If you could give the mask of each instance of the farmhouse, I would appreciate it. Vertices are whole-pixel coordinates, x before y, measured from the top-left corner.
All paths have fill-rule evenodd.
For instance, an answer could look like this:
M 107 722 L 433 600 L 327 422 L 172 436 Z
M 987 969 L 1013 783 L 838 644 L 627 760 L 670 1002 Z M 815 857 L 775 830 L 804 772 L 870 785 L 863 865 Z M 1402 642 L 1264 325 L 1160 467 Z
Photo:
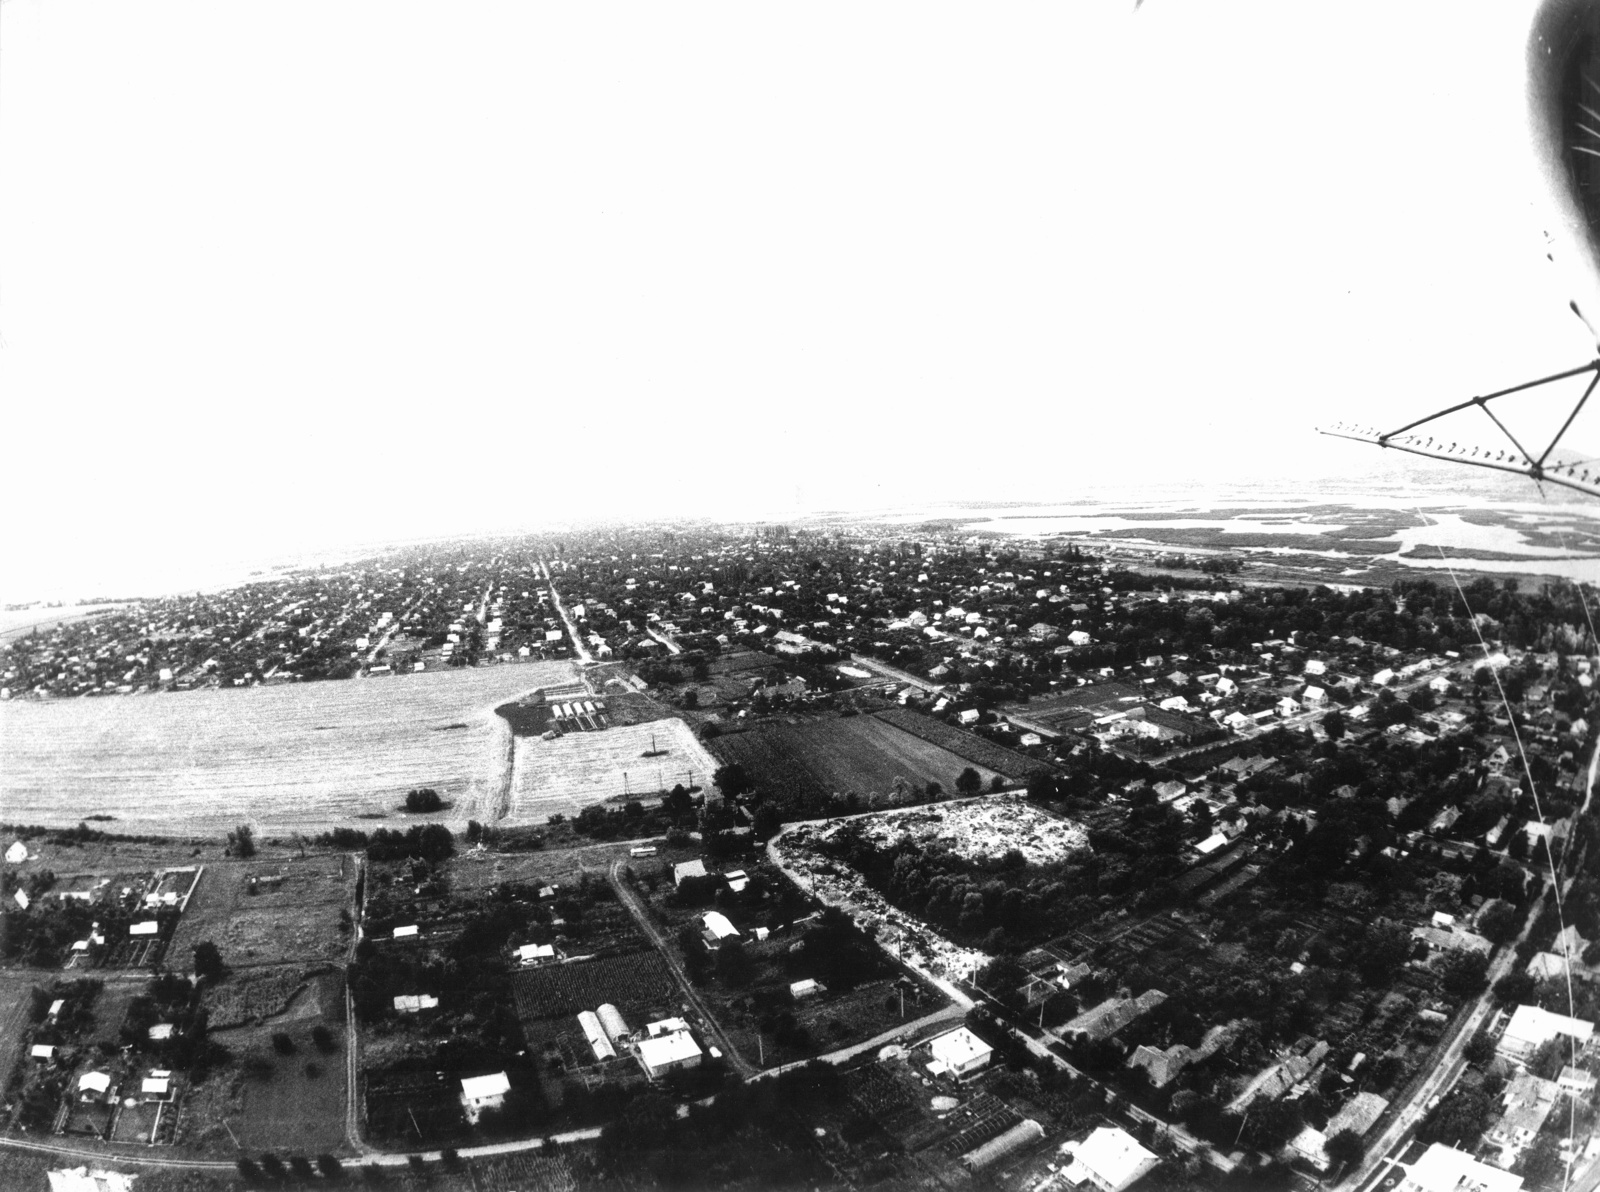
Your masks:
M 498 1109 L 503 1107 L 505 1098 L 510 1089 L 510 1083 L 504 1071 L 477 1077 L 462 1078 L 460 1100 L 469 1123 L 476 1125 L 482 1112 L 487 1109 Z
M 440 1004 L 436 996 L 423 994 L 421 995 L 402 995 L 393 997 L 393 1005 L 396 1012 L 403 1013 L 418 1013 L 424 1010 L 435 1008 Z
M 171 1072 L 164 1070 L 151 1070 L 150 1075 L 141 1081 L 141 1101 L 148 1103 L 163 1103 L 172 1101 Z
M 78 1083 L 79 1100 L 84 1101 L 92 1101 L 99 1097 L 106 1096 L 111 1085 L 111 1078 L 109 1074 L 102 1072 L 92 1071 L 80 1076 Z
M 415 939 L 419 937 L 419 929 L 417 925 L 408 925 L 394 928 L 392 934 L 392 939 L 397 941 Z
M 823 991 L 823 987 L 813 978 L 808 978 L 790 984 L 789 989 L 790 995 L 793 1000 L 798 1001 L 818 995 Z
M 520 965 L 524 967 L 533 967 L 555 960 L 555 950 L 552 944 L 536 944 L 530 943 L 514 949 L 514 956 Z
M 174 1032 L 174 1023 L 158 1023 L 149 1027 L 147 1033 L 148 1039 L 153 1042 L 159 1042 L 171 1039 Z
M 27 860 L 28 851 L 25 845 L 20 841 L 16 841 L 6 849 L 5 860 L 11 864 L 22 864 Z
M 1474 1192 L 1521 1192 L 1524 1178 L 1477 1160 L 1471 1155 L 1438 1142 L 1432 1144 L 1419 1160 L 1409 1167 L 1395 1192 L 1460 1192 L 1469 1188 Z
M 1167 995 L 1159 990 L 1148 990 L 1135 998 L 1112 998 L 1076 1016 L 1061 1028 L 1062 1036 L 1076 1041 L 1097 1041 L 1111 1038 L 1127 1026 L 1167 1000 Z
M 687 878 L 703 878 L 708 876 L 703 861 L 698 858 L 689 861 L 678 863 L 674 866 L 673 875 L 674 885 L 679 886 Z
M 1545 1043 L 1559 1035 L 1575 1039 L 1581 1044 L 1587 1043 L 1593 1034 L 1594 1026 L 1589 1022 L 1553 1013 L 1537 1006 L 1518 1005 L 1496 1047 L 1497 1054 L 1516 1062 L 1523 1062 Z
M 992 1057 L 992 1048 L 965 1027 L 961 1027 L 937 1037 L 930 1042 L 930 1053 L 933 1062 L 928 1065 L 929 1070 L 937 1074 L 947 1074 L 958 1078 L 976 1071 L 987 1065 Z
M 136 1176 L 80 1166 L 72 1169 L 51 1170 L 47 1172 L 49 1192 L 133 1192 Z
M 48 1061 L 54 1058 L 56 1051 L 55 1047 L 51 1045 L 41 1044 L 36 1044 L 32 1046 L 30 1054 L 31 1058 Z
M 649 1037 L 639 1042 L 637 1052 L 640 1062 L 650 1079 L 658 1079 L 670 1071 L 698 1067 L 702 1058 L 702 1051 L 686 1029 Z
M 1156 1155 L 1143 1147 L 1127 1132 L 1117 1127 L 1099 1127 L 1073 1149 L 1073 1163 L 1066 1170 L 1066 1179 L 1069 1184 L 1081 1186 L 1086 1185 L 1102 1192 L 1122 1192 L 1156 1167 L 1160 1161 Z

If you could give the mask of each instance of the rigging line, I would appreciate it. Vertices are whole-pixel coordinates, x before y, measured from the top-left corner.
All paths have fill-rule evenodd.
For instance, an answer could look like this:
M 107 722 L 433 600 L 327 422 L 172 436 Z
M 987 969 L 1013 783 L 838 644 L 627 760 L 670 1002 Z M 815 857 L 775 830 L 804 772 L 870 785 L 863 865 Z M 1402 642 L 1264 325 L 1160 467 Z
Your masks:
M 1431 421 L 1475 405 L 1557 381 L 1600 369 L 1600 358 L 1580 366 L 1478 397 L 1473 397 L 1432 414 L 1416 420 L 1380 437 L 1388 439 Z
M 1573 585 L 1577 590 L 1590 632 L 1591 648 L 1600 648 L 1600 643 L 1596 642 L 1593 618 L 1581 580 L 1576 580 Z M 1571 1000 L 1570 981 L 1571 958 L 1565 933 L 1561 936 L 1563 965 L 1568 974 L 1569 998 L 1569 1011 L 1573 1008 Z M 1576 1100 L 1568 1097 L 1569 1119 L 1568 1137 L 1576 1137 Z M 1555 528 L 1557 537 L 1561 541 L 1563 552 L 1570 555 L 1570 547 L 1558 523 Z M 1570 1183 L 1573 1159 L 1568 1159 L 1563 1189 Z M 1576 1064 L 1576 1050 L 1574 1041 L 1572 1049 L 1574 1067 Z M 1585 399 L 1589 396 L 1586 390 Z M 1547 496 L 1545 504 L 1549 504 Z M 1590 390 L 1594 387 L 1591 382 Z
M 1437 551 L 1457 590 L 1484 655 L 1485 663 L 1495 684 L 1507 717 L 1528 784 L 1529 793 L 1541 822 L 1544 815 L 1530 766 L 1513 713 L 1498 674 L 1491 661 L 1490 652 L 1464 590 L 1454 569 L 1441 547 L 1435 544 Z M 1560 878 L 1556 868 L 1550 844 L 1550 835 L 1543 837 L 1559 931 L 1564 936 L 1566 928 Z M 1563 963 L 1568 1003 L 1568 1017 L 1572 1016 L 1575 1006 L 1570 963 Z M 1576 1066 L 1577 1053 L 1576 1038 L 1569 1036 L 1569 1052 L 1571 1065 Z M 1571 1182 L 1571 1163 L 1569 1159 L 1562 1186 L 1564 1190 Z M 1419 519 L 1426 520 L 1418 507 L 1415 511 Z

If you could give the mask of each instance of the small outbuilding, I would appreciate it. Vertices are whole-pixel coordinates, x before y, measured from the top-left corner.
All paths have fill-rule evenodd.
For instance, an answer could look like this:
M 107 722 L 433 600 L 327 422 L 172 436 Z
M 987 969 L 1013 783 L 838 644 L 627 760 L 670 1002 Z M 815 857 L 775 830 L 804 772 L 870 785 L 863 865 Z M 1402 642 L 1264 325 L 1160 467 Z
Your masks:
M 502 1108 L 510 1086 L 508 1076 L 503 1072 L 462 1079 L 460 1099 L 468 1122 L 476 1125 L 483 1110 Z

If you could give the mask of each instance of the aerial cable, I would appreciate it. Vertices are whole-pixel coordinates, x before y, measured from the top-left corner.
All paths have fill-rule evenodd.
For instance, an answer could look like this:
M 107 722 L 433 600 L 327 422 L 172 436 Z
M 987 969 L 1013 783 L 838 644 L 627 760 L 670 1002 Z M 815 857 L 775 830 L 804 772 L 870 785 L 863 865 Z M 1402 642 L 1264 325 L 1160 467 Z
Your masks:
M 1457 575 L 1441 546 L 1434 545 L 1461 599 L 1484 656 L 1485 664 L 1494 682 L 1507 718 L 1528 785 L 1528 790 L 1542 824 L 1544 815 L 1529 761 L 1520 736 L 1515 717 L 1492 659 L 1488 646 Z M 1567 941 L 1561 882 L 1550 845 L 1551 835 L 1544 835 L 1543 840 L 1558 924 L 1558 938 L 1561 942 L 1569 1018 L 1574 1016 L 1575 1003 Z M 1576 1038 L 1569 1036 L 1569 1065 L 1577 1066 Z M 1566 1189 L 1570 1185 L 1572 1158 L 1566 1164 L 1562 1188 Z M 1574 1120 L 1575 1108 L 1569 1098 L 1569 1119 Z M 1416 511 L 1419 519 L 1426 520 L 1419 507 Z

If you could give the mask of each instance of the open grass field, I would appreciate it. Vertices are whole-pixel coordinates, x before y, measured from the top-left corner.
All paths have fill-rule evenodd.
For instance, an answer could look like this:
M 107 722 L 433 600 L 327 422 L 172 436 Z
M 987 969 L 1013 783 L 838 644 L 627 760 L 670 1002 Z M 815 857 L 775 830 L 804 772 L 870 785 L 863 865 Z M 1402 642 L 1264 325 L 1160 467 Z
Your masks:
M 357 867 L 350 857 L 324 855 L 292 860 L 208 863 L 168 948 L 172 965 L 182 968 L 192 963 L 193 946 L 203 940 L 216 944 L 226 964 L 236 967 L 287 962 L 331 961 L 344 956 L 349 935 L 341 929 L 339 910 L 350 905 Z M 283 881 L 269 887 L 261 881 L 280 875 Z M 257 878 L 257 892 L 250 892 L 250 879 Z
M 653 795 L 676 784 L 705 787 L 718 764 L 680 718 L 643 724 L 614 726 L 604 731 L 572 733 L 551 741 L 535 738 L 518 738 L 511 794 L 502 822 L 510 824 L 544 823 L 552 813 L 571 815 L 590 805 L 631 793 Z M 476 816 L 486 823 L 498 818 L 494 815 Z
M 377 815 L 410 822 L 398 809 L 408 789 L 429 785 L 455 805 L 440 817 L 462 822 L 499 790 L 509 730 L 492 708 L 534 688 L 569 682 L 573 672 L 568 663 L 526 664 L 394 677 L 229 691 L 211 690 L 150 696 L 0 703 L 0 803 L 9 822 L 71 825 L 90 813 L 114 816 L 100 826 L 119 833 L 218 834 L 247 821 L 261 834 L 287 830 L 315 831 Z

